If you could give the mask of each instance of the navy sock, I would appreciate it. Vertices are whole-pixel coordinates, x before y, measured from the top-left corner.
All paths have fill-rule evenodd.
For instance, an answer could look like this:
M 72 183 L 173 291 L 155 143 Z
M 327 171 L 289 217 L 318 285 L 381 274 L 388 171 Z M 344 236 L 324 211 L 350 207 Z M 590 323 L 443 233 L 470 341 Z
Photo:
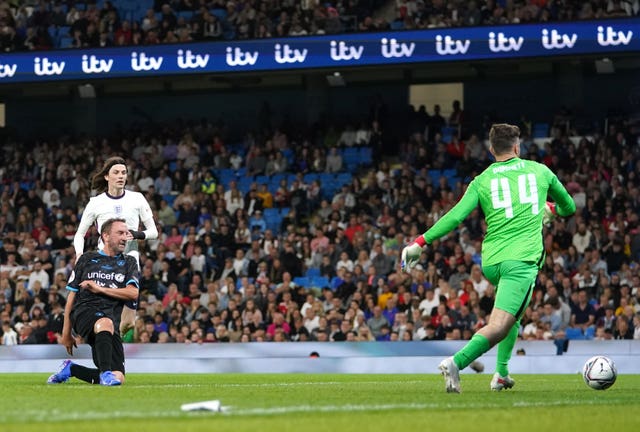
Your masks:
M 107 331 L 103 331 L 96 334 L 95 339 L 95 344 L 94 348 L 96 352 L 96 361 L 99 371 L 102 372 L 111 370 L 112 352 L 112 346 L 113 335 Z
M 100 373 L 98 369 L 94 368 L 90 368 L 76 364 L 72 364 L 70 368 L 71 376 L 75 377 L 81 380 L 91 384 L 98 384 L 100 380 L 99 375 Z

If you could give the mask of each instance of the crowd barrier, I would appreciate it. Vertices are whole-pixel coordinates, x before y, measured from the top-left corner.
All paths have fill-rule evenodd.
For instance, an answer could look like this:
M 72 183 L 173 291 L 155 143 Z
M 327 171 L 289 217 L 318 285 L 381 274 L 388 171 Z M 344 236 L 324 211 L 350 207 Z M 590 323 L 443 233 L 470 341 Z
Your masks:
M 434 341 L 430 342 L 382 342 L 288 343 L 168 344 L 125 344 L 126 368 L 128 373 L 383 373 L 438 373 L 437 366 L 443 357 L 451 355 L 463 345 L 464 341 Z M 525 354 L 514 354 L 510 364 L 510 372 L 517 374 L 533 374 L 578 373 L 587 359 L 594 355 L 605 355 L 614 360 L 620 374 L 640 374 L 640 340 L 625 341 L 570 341 L 566 344 L 549 341 L 519 341 L 514 349 Z M 0 373 L 15 373 L 32 372 L 43 373 L 55 371 L 63 359 L 68 358 L 62 345 L 23 345 L 19 346 L 0 346 Z M 89 346 L 81 345 L 72 358 L 80 364 L 93 366 Z M 485 373 L 494 373 L 496 348 L 494 348 L 480 359 L 486 366 Z M 474 373 L 467 368 L 463 373 Z

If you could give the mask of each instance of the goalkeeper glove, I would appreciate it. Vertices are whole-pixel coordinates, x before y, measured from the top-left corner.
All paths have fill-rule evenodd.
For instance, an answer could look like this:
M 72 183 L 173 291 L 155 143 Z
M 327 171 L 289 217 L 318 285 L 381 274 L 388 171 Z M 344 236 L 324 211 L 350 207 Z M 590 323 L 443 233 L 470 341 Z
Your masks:
M 556 204 L 551 202 L 546 202 L 544 209 L 543 220 L 542 220 L 545 225 L 550 223 L 557 217 Z
M 142 231 L 130 230 L 130 232 L 135 240 L 143 240 L 146 238 L 146 234 Z
M 417 264 L 421 256 L 423 247 L 426 243 L 423 236 L 419 236 L 414 242 L 404 248 L 403 249 L 401 255 L 401 270 L 408 272 Z

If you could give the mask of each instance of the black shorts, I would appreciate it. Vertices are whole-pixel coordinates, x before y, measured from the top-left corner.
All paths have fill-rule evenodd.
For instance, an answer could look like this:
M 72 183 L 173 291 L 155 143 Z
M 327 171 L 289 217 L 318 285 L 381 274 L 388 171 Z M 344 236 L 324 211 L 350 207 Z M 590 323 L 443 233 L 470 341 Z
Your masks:
M 110 366 L 112 371 L 118 371 L 125 372 L 124 365 L 124 351 L 122 342 L 117 327 L 119 320 L 114 320 L 114 318 L 96 310 L 82 309 L 78 309 L 73 312 L 72 316 L 73 328 L 75 332 L 83 338 L 85 342 L 91 346 L 93 359 L 97 367 L 97 361 L 95 347 L 95 339 L 94 326 L 97 320 L 104 318 L 110 318 L 114 323 L 114 327 L 115 333 L 112 339 L 112 357 Z

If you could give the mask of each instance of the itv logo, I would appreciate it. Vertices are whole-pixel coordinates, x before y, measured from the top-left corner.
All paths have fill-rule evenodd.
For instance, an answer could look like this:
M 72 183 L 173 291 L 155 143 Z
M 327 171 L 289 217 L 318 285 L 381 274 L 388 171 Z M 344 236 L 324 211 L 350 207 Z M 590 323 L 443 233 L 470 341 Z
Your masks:
M 161 67 L 163 60 L 163 56 L 156 57 L 148 56 L 143 52 L 138 53 L 136 52 L 131 52 L 131 66 L 134 71 L 144 71 L 157 70 Z
M 15 64 L 0 64 L 0 78 L 8 78 L 13 77 L 17 69 L 17 65 Z
M 567 34 L 563 34 L 554 29 L 550 31 L 547 29 L 542 29 L 542 44 L 545 49 L 549 50 L 554 49 L 558 49 L 573 48 L 578 37 L 575 33 L 570 36 Z
M 466 54 L 467 51 L 470 45 L 470 40 L 454 40 L 451 36 L 447 35 L 444 37 L 440 35 L 436 35 L 436 50 L 439 55 L 449 55 Z
M 489 32 L 489 49 L 493 52 L 500 52 L 519 51 L 524 41 L 524 37 L 518 37 L 517 39 L 513 37 L 506 37 L 503 32 L 498 32 L 497 35 L 493 32 Z
M 94 73 L 109 73 L 113 65 L 113 59 L 103 60 L 98 58 L 94 55 L 88 56 L 83 54 L 82 59 L 82 68 L 83 72 L 87 74 Z
M 341 61 L 358 60 L 361 58 L 364 48 L 363 46 L 349 46 L 343 41 L 335 42 L 337 41 L 330 41 L 330 55 L 333 61 Z
M 381 40 L 381 52 L 384 58 L 398 58 L 405 57 L 410 58 L 412 55 L 415 48 L 415 43 L 405 44 L 407 43 L 398 43 L 395 38 L 388 39 L 383 37 Z
M 254 65 L 259 57 L 259 52 L 244 52 L 241 48 L 237 47 L 233 48 L 228 46 L 226 49 L 226 62 L 228 65 L 233 67 L 238 66 Z
M 198 54 L 193 54 L 191 50 L 184 51 L 181 49 L 177 51 L 177 64 L 180 69 L 190 69 L 203 68 L 207 66 L 210 57 L 209 54 L 202 55 Z
M 597 26 L 597 41 L 599 45 L 603 46 L 607 46 L 628 45 L 631 41 L 633 35 L 633 31 L 629 31 L 625 33 L 621 31 L 616 32 L 613 27 L 609 26 L 606 27 L 606 31 L 602 26 Z
M 296 49 L 291 49 L 288 44 L 275 44 L 274 49 L 274 53 L 275 61 L 280 64 L 293 63 L 303 63 L 305 60 L 308 53 L 307 49 L 300 50 Z
M 65 61 L 59 62 L 51 61 L 45 57 L 41 58 L 36 56 L 34 59 L 34 73 L 39 76 L 61 75 L 64 70 L 65 66 Z

